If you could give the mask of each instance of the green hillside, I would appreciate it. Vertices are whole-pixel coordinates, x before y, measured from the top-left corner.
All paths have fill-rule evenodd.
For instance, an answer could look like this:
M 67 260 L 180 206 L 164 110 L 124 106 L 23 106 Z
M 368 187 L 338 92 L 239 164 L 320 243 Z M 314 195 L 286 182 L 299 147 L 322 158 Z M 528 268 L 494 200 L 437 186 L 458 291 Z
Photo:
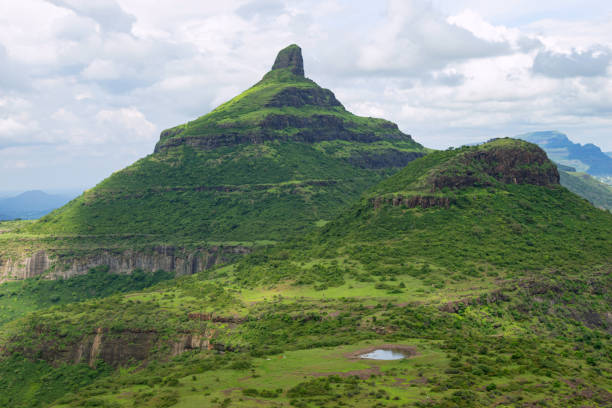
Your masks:
M 501 407 L 605 407 L 612 403 L 612 346 L 610 318 L 612 283 L 612 214 L 596 208 L 559 185 L 557 168 L 536 145 L 502 138 L 480 146 L 437 152 L 411 162 L 401 171 L 371 189 L 333 221 L 301 238 L 255 252 L 235 263 L 130 293 L 37 311 L 3 326 L 0 335 L 0 405 L 17 407 L 255 407 Z M 404 353 L 405 359 L 388 361 L 362 359 L 359 355 L 379 348 Z
M 235 241 L 280 240 L 296 232 L 313 228 L 318 220 L 330 220 L 337 211 L 351 203 L 366 188 L 411 160 L 424 154 L 425 149 L 399 130 L 395 124 L 381 119 L 358 117 L 347 111 L 329 90 L 320 87 L 304 75 L 300 48 L 293 44 L 280 52 L 272 70 L 251 88 L 202 117 L 163 132 L 153 154 L 114 174 L 72 202 L 25 229 L 25 233 L 42 234 L 132 235 L 162 237 L 166 240 Z

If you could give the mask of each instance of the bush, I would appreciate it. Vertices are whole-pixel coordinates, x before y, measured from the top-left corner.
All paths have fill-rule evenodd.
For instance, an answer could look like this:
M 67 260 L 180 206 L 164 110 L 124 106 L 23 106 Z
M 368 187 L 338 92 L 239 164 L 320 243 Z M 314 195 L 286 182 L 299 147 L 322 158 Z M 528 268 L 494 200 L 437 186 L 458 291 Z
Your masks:
M 288 390 L 287 395 L 290 398 L 309 397 L 313 397 L 325 395 L 329 395 L 332 390 L 328 378 L 318 378 L 309 381 L 300 383 L 294 387 Z

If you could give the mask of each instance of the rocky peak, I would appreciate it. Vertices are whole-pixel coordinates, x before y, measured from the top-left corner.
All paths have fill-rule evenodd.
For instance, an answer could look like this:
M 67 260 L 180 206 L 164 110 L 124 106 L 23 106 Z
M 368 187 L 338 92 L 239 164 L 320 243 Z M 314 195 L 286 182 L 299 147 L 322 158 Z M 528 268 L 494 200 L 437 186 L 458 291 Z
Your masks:
M 292 44 L 279 52 L 273 65 L 271 70 L 290 68 L 292 73 L 298 76 L 304 77 L 304 73 L 303 60 L 302 56 L 301 49 L 298 45 Z
M 439 169 L 431 173 L 429 182 L 431 183 L 433 191 L 439 190 L 445 187 L 456 188 L 475 186 L 492 186 L 496 181 L 505 184 L 529 184 L 541 186 L 549 186 L 559 184 L 560 177 L 556 166 L 548 158 L 545 152 L 535 144 L 528 143 L 512 139 L 506 138 L 492 141 L 483 145 L 469 148 L 449 161 Z

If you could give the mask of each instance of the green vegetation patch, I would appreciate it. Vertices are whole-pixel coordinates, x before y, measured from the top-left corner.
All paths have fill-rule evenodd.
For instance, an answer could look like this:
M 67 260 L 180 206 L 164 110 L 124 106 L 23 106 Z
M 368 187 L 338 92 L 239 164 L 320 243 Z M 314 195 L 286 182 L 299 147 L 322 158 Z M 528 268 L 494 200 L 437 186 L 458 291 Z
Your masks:
M 101 266 L 92 269 L 86 274 L 68 279 L 46 280 L 40 277 L 18 281 L 0 284 L 0 325 L 32 311 L 58 305 L 105 297 L 118 293 L 123 293 L 143 289 L 154 285 L 162 281 L 174 278 L 174 273 L 159 271 L 152 273 L 146 273 L 141 270 L 136 270 L 129 274 L 115 274 L 109 273 L 109 266 Z

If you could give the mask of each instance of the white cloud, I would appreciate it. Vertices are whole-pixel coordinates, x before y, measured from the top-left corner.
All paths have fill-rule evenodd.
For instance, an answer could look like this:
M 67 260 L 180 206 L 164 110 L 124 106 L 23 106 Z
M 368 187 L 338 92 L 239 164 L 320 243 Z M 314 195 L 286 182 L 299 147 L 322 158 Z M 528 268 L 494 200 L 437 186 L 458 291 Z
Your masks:
M 0 43 L 0 90 L 11 91 L 22 89 L 27 87 L 27 80 L 24 72 L 23 71 L 25 68 L 11 58 L 6 51 L 5 47 Z
M 13 118 L 9 116 L 9 118 L 0 119 L 0 140 L 11 137 L 15 136 L 17 134 L 23 133 L 27 128 L 26 126 Z
M 120 69 L 115 62 L 108 60 L 95 59 L 84 69 L 82 73 L 83 77 L 87 79 L 98 80 L 108 80 L 117 79 L 121 77 Z
M 90 18 L 99 24 L 100 28 L 107 31 L 130 32 L 132 25 L 137 18 L 127 13 L 113 0 L 89 0 L 85 1 L 79 0 L 47 0 L 48 2 L 57 6 L 71 10 L 77 15 Z
M 533 63 L 533 72 L 555 78 L 560 78 L 586 76 L 586 77 L 597 76 L 606 76 L 608 68 L 612 59 L 612 54 L 610 50 L 603 47 L 582 51 L 573 50 L 568 53 L 557 53 L 546 50 L 538 52 Z
M 407 2 L 399 0 L 390 0 L 387 17 L 361 51 L 358 65 L 365 70 L 389 74 L 406 75 L 426 73 L 433 69 L 440 69 L 452 62 L 508 53 L 509 47 L 505 40 L 493 41 L 476 37 L 473 33 L 460 26 L 450 23 L 427 2 Z
M 129 143 L 153 141 L 158 137 L 155 133 L 156 127 L 150 122 L 146 118 L 138 109 L 131 107 L 129 108 L 123 108 L 115 110 L 102 110 L 95 115 L 96 120 L 105 130 L 104 134 L 108 140 L 119 141 L 124 141 Z

